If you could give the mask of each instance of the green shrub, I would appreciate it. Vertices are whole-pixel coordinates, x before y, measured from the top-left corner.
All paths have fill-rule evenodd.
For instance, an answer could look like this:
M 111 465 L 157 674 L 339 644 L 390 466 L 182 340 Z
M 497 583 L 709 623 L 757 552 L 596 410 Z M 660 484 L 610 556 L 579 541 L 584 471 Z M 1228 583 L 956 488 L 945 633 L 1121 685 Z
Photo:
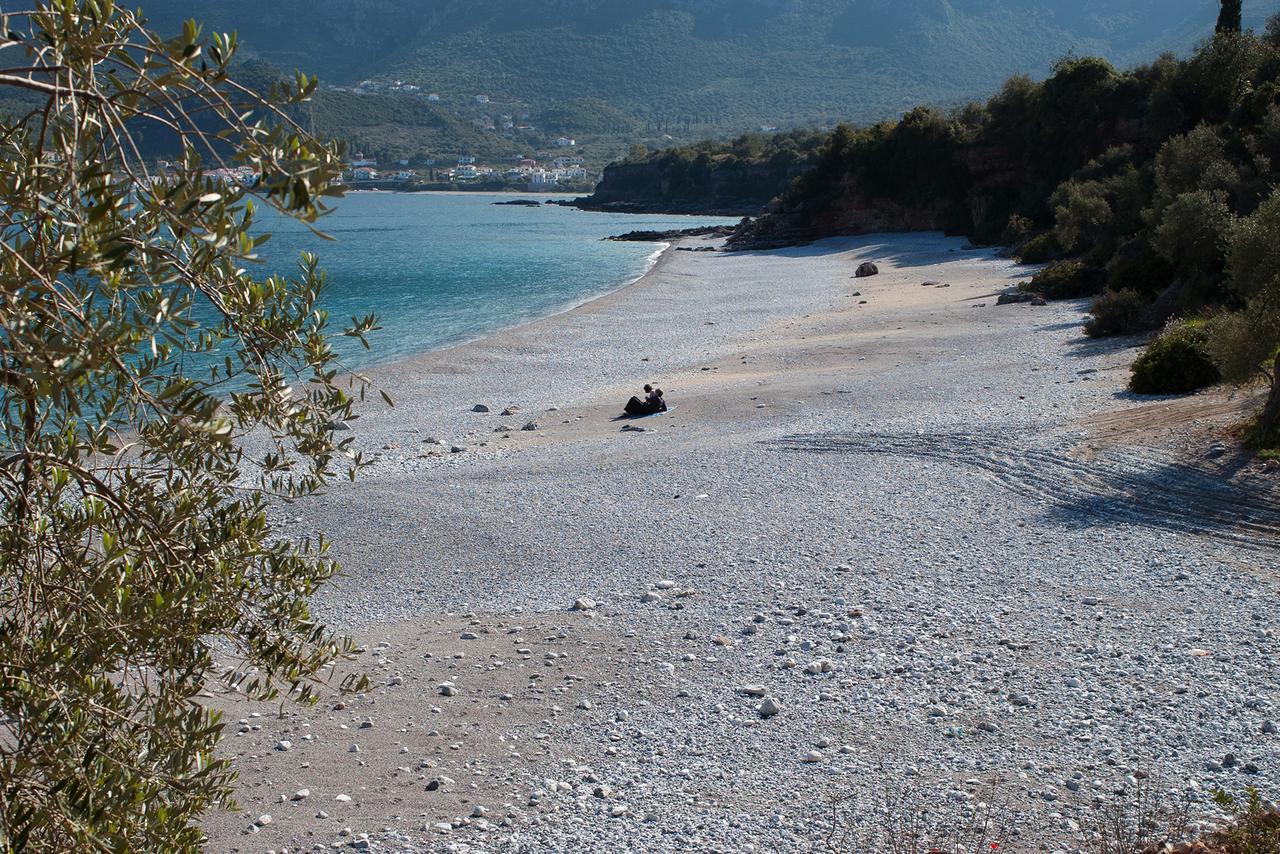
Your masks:
M 1090 308 L 1091 319 L 1085 324 L 1085 333 L 1091 337 L 1134 333 L 1143 329 L 1143 319 L 1148 302 L 1142 295 L 1133 290 L 1107 290 Z
M 1139 394 L 1185 394 L 1220 382 L 1221 374 L 1209 355 L 1207 330 L 1203 321 L 1175 321 L 1169 325 L 1161 335 L 1152 342 L 1132 366 L 1132 375 L 1129 386 L 1130 390 Z
M 1067 299 L 1083 297 L 1098 293 L 1105 284 L 1105 275 L 1101 269 L 1088 266 L 1078 260 L 1057 262 L 1047 267 L 1034 277 L 1028 289 L 1042 295 L 1047 299 Z
M 1112 290 L 1133 290 L 1145 295 L 1154 296 L 1168 287 L 1175 277 L 1174 268 L 1158 254 L 1145 237 L 1137 237 L 1126 242 L 1118 248 L 1107 267 L 1107 287 Z
M 1001 241 L 1004 245 L 1013 246 L 1027 240 L 1034 230 L 1034 224 L 1029 218 L 1016 214 L 1012 214 L 1001 236 Z
M 1062 249 L 1054 232 L 1050 231 L 1034 237 L 1019 249 L 1017 255 L 1019 261 L 1028 264 L 1034 264 L 1045 263 L 1061 257 Z

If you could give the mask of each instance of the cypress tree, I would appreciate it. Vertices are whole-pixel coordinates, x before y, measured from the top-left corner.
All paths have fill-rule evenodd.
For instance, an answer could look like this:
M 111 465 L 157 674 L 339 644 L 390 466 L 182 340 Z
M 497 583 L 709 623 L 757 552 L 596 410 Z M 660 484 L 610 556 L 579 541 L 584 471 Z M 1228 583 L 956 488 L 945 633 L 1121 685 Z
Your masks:
M 1221 9 L 1215 30 L 1218 34 L 1227 33 L 1240 33 L 1242 29 L 1242 0 L 1221 0 Z

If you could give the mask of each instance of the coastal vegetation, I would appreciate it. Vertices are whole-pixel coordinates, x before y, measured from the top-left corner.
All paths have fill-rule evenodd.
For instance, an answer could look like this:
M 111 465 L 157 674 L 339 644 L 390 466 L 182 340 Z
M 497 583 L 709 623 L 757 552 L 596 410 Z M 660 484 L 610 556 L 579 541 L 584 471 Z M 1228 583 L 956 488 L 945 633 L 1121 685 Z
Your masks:
M 1022 261 L 1047 265 L 1027 287 L 1051 299 L 1093 298 L 1088 334 L 1099 336 L 1163 331 L 1135 366 L 1133 390 L 1142 393 L 1183 393 L 1226 379 L 1241 383 L 1265 376 L 1272 387 L 1252 437 L 1264 445 L 1276 445 L 1280 421 L 1280 130 L 1280 15 L 1261 32 L 1241 31 L 1228 2 L 1216 32 L 1184 60 L 1169 55 L 1123 72 L 1097 57 L 1067 57 L 1043 83 L 1014 76 L 994 98 L 947 111 L 919 106 L 898 119 L 863 127 L 840 125 L 825 139 L 810 169 L 729 241 L 732 248 L 773 246 L 875 230 L 945 229 L 984 244 L 1006 243 Z M 598 193 L 609 192 L 609 174 Z
M 109 1 L 41 0 L 33 13 L 2 21 L 7 64 L 0 85 L 12 103 L 36 105 L 5 117 L 0 133 L 0 193 L 4 238 L 0 267 L 0 598 L 0 849 L 55 852 L 196 850 L 203 836 L 195 820 L 208 809 L 229 803 L 234 775 L 227 760 L 214 754 L 224 723 L 198 700 L 214 679 L 249 697 L 311 700 L 329 665 L 355 654 L 354 645 L 313 620 L 308 598 L 337 571 L 323 539 L 283 540 L 266 514 L 269 499 L 302 497 L 365 465 L 336 431 L 367 384 L 341 378 L 330 334 L 364 340 L 377 321 L 367 316 L 332 334 L 318 299 L 326 281 L 314 257 L 303 257 L 294 276 L 257 275 L 254 261 L 267 236 L 254 226 L 263 206 L 317 227 L 342 167 L 341 152 L 308 136 L 290 116 L 316 92 L 316 80 L 301 75 L 261 96 L 227 75 L 238 46 L 235 37 L 203 36 L 193 23 L 163 40 Z M 180 141 L 178 159 L 161 179 L 136 147 L 139 135 L 159 129 Z M 256 178 L 252 187 L 210 179 L 211 168 L 248 168 Z
M 827 135 L 814 131 L 795 131 L 781 134 L 746 134 L 725 144 L 706 142 L 648 153 L 643 146 L 634 146 L 626 159 L 609 167 L 605 181 L 598 185 L 592 195 L 578 201 L 579 206 L 590 209 L 660 212 L 713 212 L 740 215 L 753 214 L 789 187 L 796 178 L 811 168 Z

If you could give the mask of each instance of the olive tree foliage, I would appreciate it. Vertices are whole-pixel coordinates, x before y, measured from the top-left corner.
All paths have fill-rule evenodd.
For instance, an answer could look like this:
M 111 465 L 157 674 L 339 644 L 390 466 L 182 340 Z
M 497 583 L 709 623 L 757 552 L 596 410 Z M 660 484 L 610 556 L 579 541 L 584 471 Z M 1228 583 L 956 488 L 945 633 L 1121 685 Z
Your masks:
M 292 541 L 271 528 L 267 503 L 311 494 L 365 464 L 334 431 L 369 385 L 340 368 L 318 298 L 325 281 L 314 257 L 303 256 L 296 276 L 255 275 L 256 211 L 266 206 L 314 225 L 325 211 L 341 166 L 338 150 L 310 138 L 290 120 L 290 107 L 309 98 L 317 83 L 304 75 L 263 95 L 239 86 L 226 72 L 238 45 L 234 36 L 203 36 L 195 23 L 166 41 L 109 0 L 33 0 L 34 8 L 3 17 L 0 96 L 27 107 L 0 117 L 0 670 L 0 847 L 7 851 L 189 850 L 199 846 L 198 815 L 231 802 L 233 774 L 215 752 L 222 724 L 197 698 L 216 678 L 254 697 L 310 699 L 331 665 L 357 650 L 313 620 L 306 601 L 337 570 L 324 539 Z M 143 133 L 166 133 L 181 152 L 169 171 L 159 175 L 139 152 Z M 252 187 L 214 179 L 213 168 L 245 167 Z M 377 321 L 368 316 L 337 332 L 363 341 Z
M 1227 266 L 1230 285 L 1246 307 L 1242 311 L 1222 316 L 1213 323 L 1210 339 L 1210 350 L 1227 379 L 1241 383 L 1262 374 L 1270 380 L 1270 392 L 1258 423 L 1257 438 L 1267 444 L 1273 444 L 1280 436 L 1280 190 L 1276 190 L 1249 216 L 1236 221 L 1230 232 Z

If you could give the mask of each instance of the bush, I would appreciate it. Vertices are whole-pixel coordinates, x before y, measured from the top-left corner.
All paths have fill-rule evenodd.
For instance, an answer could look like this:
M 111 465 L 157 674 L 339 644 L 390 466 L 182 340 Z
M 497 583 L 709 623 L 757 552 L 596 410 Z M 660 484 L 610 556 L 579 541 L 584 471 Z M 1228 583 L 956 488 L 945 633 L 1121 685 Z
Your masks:
M 1033 278 L 1028 290 L 1041 294 L 1047 299 L 1068 299 L 1088 296 L 1098 293 L 1105 285 L 1105 275 L 1101 269 L 1087 266 L 1083 262 L 1071 260 L 1055 263 L 1044 269 Z
M 1030 218 L 1016 214 L 1012 214 L 1001 236 L 1001 242 L 1008 246 L 1014 246 L 1027 240 L 1035 228 Z
M 1017 257 L 1022 263 L 1031 264 L 1045 263 L 1060 258 L 1062 254 L 1062 249 L 1054 232 L 1050 231 L 1034 237 L 1018 250 Z
M 1107 267 L 1108 288 L 1115 291 L 1133 290 L 1146 295 L 1153 296 L 1165 290 L 1175 278 L 1174 268 L 1158 254 L 1145 237 L 1135 237 L 1119 247 Z
M 1206 325 L 1201 321 L 1175 321 L 1169 325 L 1161 335 L 1152 342 L 1132 366 L 1132 375 L 1129 386 L 1130 390 L 1139 394 L 1186 394 L 1214 384 L 1221 380 L 1221 373 L 1210 357 Z
M 1143 319 L 1148 303 L 1139 292 L 1127 289 L 1118 291 L 1108 290 L 1090 307 L 1091 319 L 1085 324 L 1085 333 L 1091 337 L 1101 337 L 1109 335 L 1130 334 L 1140 331 L 1143 327 Z

